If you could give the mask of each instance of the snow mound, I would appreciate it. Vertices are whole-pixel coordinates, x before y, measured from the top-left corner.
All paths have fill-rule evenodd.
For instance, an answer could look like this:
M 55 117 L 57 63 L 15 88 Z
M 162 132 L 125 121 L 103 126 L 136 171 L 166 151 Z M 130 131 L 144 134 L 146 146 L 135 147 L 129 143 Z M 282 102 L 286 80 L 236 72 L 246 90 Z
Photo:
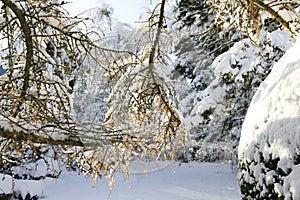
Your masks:
M 6 199 L 5 195 L 14 197 L 20 199 L 20 198 L 25 199 L 34 198 L 36 199 L 42 196 L 44 191 L 46 187 L 45 181 L 29 180 L 14 180 L 11 176 L 7 175 L 0 174 L 0 199 Z
M 300 182 L 299 175 L 300 153 L 300 93 L 300 59 L 299 55 L 300 49 L 300 38 L 297 38 L 295 45 L 289 49 L 285 55 L 275 64 L 272 71 L 265 81 L 261 84 L 252 101 L 244 122 L 239 147 L 240 173 L 240 182 L 243 195 L 247 198 L 262 199 L 260 198 L 275 199 L 282 196 L 285 199 L 300 199 Z

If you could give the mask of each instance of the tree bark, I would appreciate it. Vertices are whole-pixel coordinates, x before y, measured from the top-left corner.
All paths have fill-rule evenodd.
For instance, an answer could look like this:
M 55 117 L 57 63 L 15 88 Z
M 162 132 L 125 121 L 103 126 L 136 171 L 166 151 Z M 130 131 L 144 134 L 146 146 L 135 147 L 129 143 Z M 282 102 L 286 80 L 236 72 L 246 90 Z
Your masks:
M 157 26 L 157 31 L 155 39 L 151 49 L 149 61 L 149 64 L 150 66 L 154 64 L 156 50 L 159 44 L 160 37 L 162 29 L 163 29 L 164 13 L 166 0 L 162 0 L 160 10 L 159 20 Z
M 4 128 L 0 127 L 0 137 L 7 139 L 12 139 L 19 142 L 25 141 L 23 142 L 29 141 L 35 143 L 41 144 L 60 145 L 79 146 L 83 146 L 83 144 L 80 140 L 72 139 L 67 139 L 63 140 L 59 139 L 54 139 L 50 137 L 46 138 L 46 137 L 33 134 L 28 134 L 21 131 L 21 132 L 13 130 L 15 131 L 13 131 L 5 130 Z

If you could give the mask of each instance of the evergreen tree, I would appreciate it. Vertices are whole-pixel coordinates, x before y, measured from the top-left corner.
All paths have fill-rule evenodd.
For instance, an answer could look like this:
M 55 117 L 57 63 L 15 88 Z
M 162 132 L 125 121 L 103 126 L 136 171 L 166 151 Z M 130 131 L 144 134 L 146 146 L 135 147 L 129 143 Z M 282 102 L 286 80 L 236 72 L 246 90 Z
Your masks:
M 181 101 L 184 109 L 184 114 L 190 124 L 190 129 L 194 143 L 191 147 L 191 152 L 194 159 L 206 160 L 231 159 L 231 153 L 227 156 L 227 151 L 234 151 L 235 157 L 240 134 L 241 126 L 249 104 L 256 89 L 269 73 L 274 62 L 280 58 L 287 49 L 285 45 L 278 45 L 276 41 L 272 41 L 271 32 L 281 27 L 283 23 L 276 23 L 276 19 L 278 21 L 286 20 L 279 14 L 273 13 L 274 8 L 272 3 L 262 6 L 262 2 L 258 2 L 244 1 L 239 2 L 203 1 L 199 2 L 189 1 L 179 1 L 177 11 L 180 28 L 188 32 L 188 36 L 179 41 L 175 52 L 178 57 L 176 69 L 191 82 L 191 88 L 196 88 L 196 90 L 190 90 Z M 260 4 L 259 11 L 272 12 L 263 20 L 259 21 L 259 17 L 254 10 L 249 9 L 246 5 L 251 5 L 257 8 Z M 247 60 L 253 60 L 254 64 L 253 68 L 247 67 Z M 289 26 L 295 28 L 297 24 L 290 21 Z M 248 56 L 248 51 L 255 55 L 254 57 Z M 289 38 L 284 37 L 287 45 Z M 221 68 L 226 70 L 220 72 Z M 244 13 L 244 15 L 239 15 L 239 13 Z M 245 19 L 249 16 L 249 21 Z M 216 63 L 221 61 L 221 65 Z

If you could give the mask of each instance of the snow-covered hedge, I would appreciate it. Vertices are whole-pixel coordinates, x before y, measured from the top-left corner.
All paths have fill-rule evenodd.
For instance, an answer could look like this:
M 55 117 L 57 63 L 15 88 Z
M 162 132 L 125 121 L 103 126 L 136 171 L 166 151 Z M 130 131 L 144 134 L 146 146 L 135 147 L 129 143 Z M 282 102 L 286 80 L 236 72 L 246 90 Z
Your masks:
M 240 183 L 243 199 L 283 199 L 287 200 L 294 199 L 300 199 L 300 78 L 300 59 L 299 55 L 300 49 L 300 38 L 297 38 L 296 44 L 291 48 L 287 52 L 274 66 L 272 71 L 265 81 L 261 84 L 252 101 L 244 122 L 239 147 L 240 175 Z

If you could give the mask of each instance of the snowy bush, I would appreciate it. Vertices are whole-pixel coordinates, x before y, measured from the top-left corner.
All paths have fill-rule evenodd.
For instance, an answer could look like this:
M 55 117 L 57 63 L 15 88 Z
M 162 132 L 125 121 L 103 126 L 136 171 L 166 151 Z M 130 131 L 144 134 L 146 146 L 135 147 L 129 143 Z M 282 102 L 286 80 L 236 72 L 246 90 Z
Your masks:
M 300 117 L 300 92 L 299 94 L 300 83 L 299 79 L 300 73 L 300 60 L 299 56 L 300 44 L 300 38 L 296 43 L 274 66 L 273 70 L 257 91 L 251 103 L 243 125 L 239 148 L 240 175 L 240 185 L 243 199 L 300 199 L 300 181 L 299 176 L 300 152 L 299 148 L 300 144 L 300 125 L 299 121 Z

